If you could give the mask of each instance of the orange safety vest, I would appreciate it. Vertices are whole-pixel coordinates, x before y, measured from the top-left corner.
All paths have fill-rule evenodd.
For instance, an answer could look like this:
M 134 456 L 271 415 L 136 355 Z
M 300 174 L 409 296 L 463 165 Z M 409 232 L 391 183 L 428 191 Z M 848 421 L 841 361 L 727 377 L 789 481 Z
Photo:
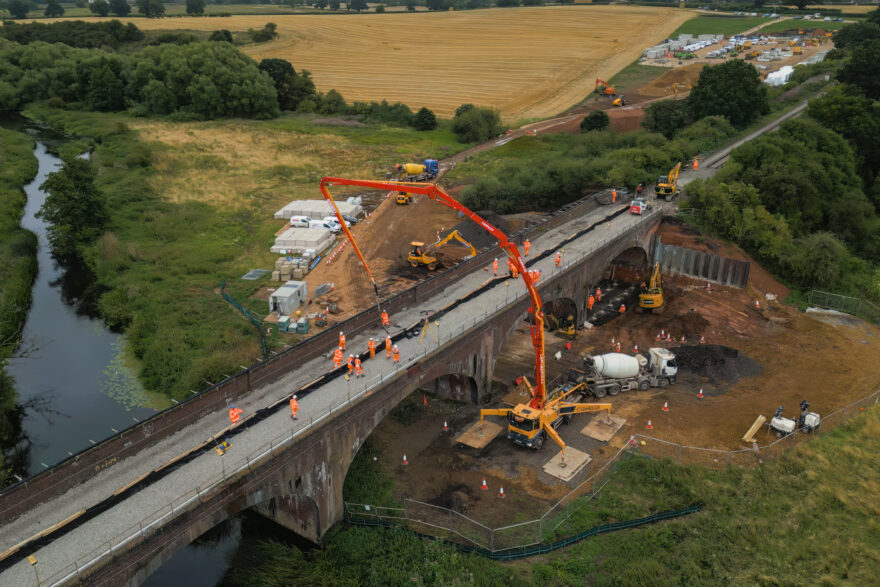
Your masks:
M 338 347 L 334 354 L 333 358 L 335 367 L 337 367 L 342 364 L 343 358 L 343 354 L 341 349 L 339 348 Z
M 294 398 L 293 397 L 290 401 L 290 407 L 293 415 L 296 416 L 297 413 L 299 408 L 298 401 Z
M 363 370 L 360 358 L 356 358 L 355 361 L 355 366 L 356 374 L 359 375 L 363 375 Z
M 349 373 L 351 373 L 354 369 L 354 361 L 352 357 L 349 357 L 347 364 Z
M 597 302 L 601 301 L 601 293 L 602 295 L 601 289 L 597 288 L 595 294 L 596 300 Z
M 392 354 L 392 341 L 390 336 L 389 336 L 387 337 L 386 338 L 385 344 L 386 352 L 386 358 L 390 358 Z
M 395 349 L 393 351 L 393 360 L 395 363 L 399 361 L 399 350 Z
M 591 295 L 588 299 L 588 309 L 591 310 L 595 302 L 595 298 Z
M 339 345 L 344 351 L 346 347 L 346 340 L 344 334 L 340 334 L 339 339 Z
M 555 258 L 555 263 L 557 267 L 560 266 L 562 258 L 561 255 L 561 253 L 557 253 L 556 257 Z
M 383 326 L 387 326 L 390 325 L 389 314 L 385 311 L 383 311 L 381 315 L 382 322 Z
M 619 312 L 622 313 L 626 311 L 626 308 L 624 304 L 623 303 L 620 307 Z
M 375 353 L 376 345 L 375 341 L 371 338 L 368 343 L 368 348 L 370 353 L 370 357 L 371 359 L 375 357 Z
M 232 424 L 238 423 L 241 414 L 243 410 L 240 408 L 230 408 L 229 413 L 229 418 Z
M 496 258 L 493 262 L 493 271 L 497 276 L 498 268 L 498 262 Z
M 527 239 L 524 243 L 524 248 L 525 256 L 528 256 L 531 245 L 530 241 L 528 240 Z

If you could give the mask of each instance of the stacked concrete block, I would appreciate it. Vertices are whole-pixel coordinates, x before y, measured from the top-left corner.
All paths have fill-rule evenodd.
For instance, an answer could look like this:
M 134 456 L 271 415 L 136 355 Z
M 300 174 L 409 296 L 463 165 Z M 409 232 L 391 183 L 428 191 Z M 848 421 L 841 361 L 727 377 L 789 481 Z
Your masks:
M 326 229 L 306 228 L 289 228 L 275 238 L 275 243 L 269 250 L 274 253 L 286 253 L 305 254 L 306 251 L 313 250 L 316 255 L 320 254 L 326 249 L 335 241 L 335 237 L 332 232 Z
M 332 207 L 326 200 L 295 200 L 286 205 L 274 214 L 275 219 L 289 219 L 293 216 L 307 216 L 314 220 L 319 220 L 334 214 Z M 363 213 L 363 206 L 354 199 L 350 199 L 353 201 L 335 201 L 336 205 L 340 213 L 355 217 Z

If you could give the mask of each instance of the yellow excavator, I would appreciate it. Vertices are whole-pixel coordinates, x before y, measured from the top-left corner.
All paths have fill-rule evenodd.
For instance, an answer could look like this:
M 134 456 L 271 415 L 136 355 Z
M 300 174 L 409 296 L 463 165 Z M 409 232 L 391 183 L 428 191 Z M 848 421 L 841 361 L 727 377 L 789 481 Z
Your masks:
M 542 447 L 547 436 L 553 439 L 562 449 L 563 457 L 566 445 L 555 429 L 560 425 L 569 421 L 572 415 L 580 413 L 591 413 L 603 411 L 610 413 L 612 405 L 608 403 L 590 404 L 569 402 L 565 400 L 577 391 L 585 388 L 586 384 L 569 381 L 559 386 L 549 394 L 542 408 L 534 407 L 528 403 L 518 405 L 512 408 L 482 409 L 480 415 L 481 421 L 486 416 L 505 416 L 508 420 L 508 429 L 507 438 L 516 443 L 537 450 Z M 534 393 L 527 378 L 523 376 L 522 380 L 529 392 Z
M 619 95 L 616 99 L 612 101 L 613 106 L 617 107 L 621 107 L 625 105 L 626 103 L 623 95 Z
M 674 198 L 680 195 L 680 191 L 677 185 L 677 181 L 682 164 L 679 162 L 669 173 L 668 175 L 659 177 L 654 189 L 657 198 L 665 200 Z
M 435 250 L 454 239 L 460 242 L 470 250 L 470 254 L 458 260 L 463 260 L 476 256 L 476 248 L 463 238 L 457 230 L 453 230 L 444 238 L 426 247 L 423 242 L 415 241 L 410 243 L 411 248 L 407 258 L 408 261 L 412 267 L 426 266 L 431 271 L 432 271 L 443 265 L 444 259 L 449 256 Z
M 660 263 L 656 263 L 648 286 L 640 292 L 638 305 L 641 310 L 648 311 L 656 311 L 661 309 L 664 303 L 663 292 L 661 285 L 660 270 Z
M 556 335 L 572 340 L 576 340 L 577 332 L 574 322 L 574 317 L 571 313 L 565 319 L 559 319 L 553 314 L 548 314 L 547 317 L 549 322 L 553 323 L 554 330 Z

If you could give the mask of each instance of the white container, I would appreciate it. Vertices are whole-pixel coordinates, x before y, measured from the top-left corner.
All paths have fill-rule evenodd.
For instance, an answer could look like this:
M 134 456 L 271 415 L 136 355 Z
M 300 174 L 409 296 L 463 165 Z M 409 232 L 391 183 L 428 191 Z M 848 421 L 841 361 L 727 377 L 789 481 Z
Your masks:
M 610 378 L 626 378 L 638 376 L 640 369 L 640 362 L 646 363 L 646 359 L 641 356 L 641 362 L 638 358 L 619 353 L 610 353 L 593 357 L 594 365 L 597 375 Z

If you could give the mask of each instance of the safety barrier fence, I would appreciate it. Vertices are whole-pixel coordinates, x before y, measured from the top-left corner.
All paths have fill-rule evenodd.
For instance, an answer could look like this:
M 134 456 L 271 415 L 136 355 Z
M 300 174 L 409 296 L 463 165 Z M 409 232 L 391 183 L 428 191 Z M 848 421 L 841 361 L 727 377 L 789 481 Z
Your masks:
M 345 399 L 330 404 L 317 416 L 311 416 L 301 428 L 281 434 L 257 451 L 247 455 L 239 455 L 234 451 L 219 457 L 220 475 L 171 500 L 167 506 L 157 510 L 110 539 L 95 551 L 79 557 L 63 569 L 52 574 L 48 583 L 68 581 L 92 569 L 107 557 L 138 544 L 182 512 L 208 499 L 222 489 L 229 478 L 254 470 L 268 459 L 289 448 L 294 441 L 323 425 L 372 393 L 389 384 L 391 380 L 402 376 L 439 347 L 459 341 L 482 324 L 501 313 L 517 310 L 516 299 L 527 303 L 528 293 L 524 291 L 511 292 L 505 287 L 505 299 L 486 309 L 483 314 L 473 316 L 472 320 L 449 332 L 441 328 L 433 344 L 427 343 L 419 354 L 401 358 L 401 364 L 390 374 L 381 374 L 363 381 L 349 380 L 346 384 L 348 388 Z M 537 541 L 549 531 L 554 533 L 576 508 L 573 502 L 579 491 L 596 491 L 596 477 L 604 472 L 623 452 L 623 448 L 613 459 L 545 514 L 533 531 Z M 603 239 L 579 255 L 569 255 L 565 264 L 555 271 L 562 274 L 582 259 L 619 238 L 619 234 Z M 480 536 L 479 524 L 459 514 L 454 516 L 455 526 L 462 535 Z M 525 524 L 518 527 L 498 528 L 495 537 L 500 545 L 515 541 Z M 208 443 L 212 444 L 246 429 L 253 415 L 235 429 L 219 433 Z M 283 398 L 266 408 L 262 418 L 286 406 L 287 398 Z M 236 458 L 234 463 L 226 462 Z M 550 286 L 552 279 L 545 285 Z
M 836 310 L 842 312 L 858 316 L 873 323 L 880 324 L 880 307 L 864 299 L 815 290 L 811 290 L 808 296 L 808 304 L 812 306 Z
M 88 479 L 125 458 L 159 442 L 179 429 L 245 395 L 249 392 L 277 380 L 288 372 L 321 355 L 336 344 L 337 328 L 343 330 L 351 337 L 376 324 L 379 318 L 374 308 L 360 313 L 315 336 L 271 356 L 238 373 L 213 384 L 200 392 L 192 391 L 191 397 L 159 412 L 146 421 L 135 420 L 135 424 L 100 441 L 45 470 L 6 488 L 0 494 L 0 520 L 10 520 L 38 504 Z M 487 265 L 498 255 L 499 248 L 494 247 L 383 301 L 383 306 L 391 312 L 403 310 L 443 290 L 462 276 Z M 585 213 L 598 205 L 597 201 L 608 193 L 604 189 L 558 209 L 544 221 L 512 235 L 511 239 L 518 243 Z
M 261 354 L 264 359 L 269 355 L 268 348 L 262 328 L 262 320 L 255 316 L 236 300 L 226 292 L 226 281 L 222 281 L 220 288 L 221 296 L 234 307 L 252 323 L 256 328 L 259 336 L 261 349 Z

